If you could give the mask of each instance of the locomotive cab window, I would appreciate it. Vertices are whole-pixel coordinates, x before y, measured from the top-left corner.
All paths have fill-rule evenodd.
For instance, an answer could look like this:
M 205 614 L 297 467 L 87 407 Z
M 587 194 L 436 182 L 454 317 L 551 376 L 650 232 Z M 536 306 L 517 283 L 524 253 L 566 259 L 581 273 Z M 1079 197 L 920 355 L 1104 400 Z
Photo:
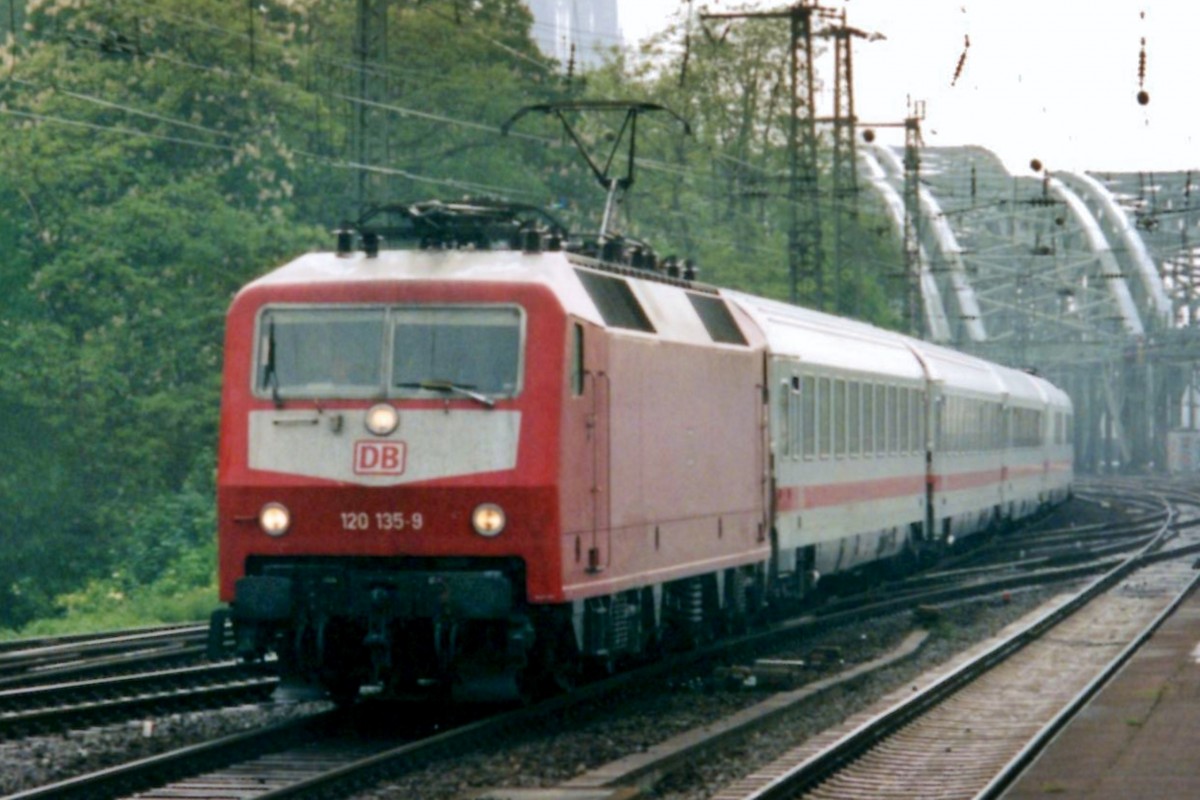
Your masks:
M 379 394 L 382 383 L 382 359 L 385 313 L 383 309 L 298 308 L 294 309 L 273 309 L 263 313 L 260 325 L 256 390 L 280 397 L 331 396 L 365 397 Z
M 511 396 L 516 393 L 519 373 L 521 333 L 521 317 L 517 308 L 456 307 L 430 308 L 399 308 L 392 311 L 393 335 L 391 382 L 394 393 L 407 396 L 441 392 L 443 386 L 448 385 L 492 396 Z
M 468 392 L 491 397 L 511 397 L 519 391 L 524 316 L 519 308 L 510 306 L 330 307 L 277 307 L 265 309 L 259 320 L 255 390 L 258 395 L 285 398 L 445 397 Z

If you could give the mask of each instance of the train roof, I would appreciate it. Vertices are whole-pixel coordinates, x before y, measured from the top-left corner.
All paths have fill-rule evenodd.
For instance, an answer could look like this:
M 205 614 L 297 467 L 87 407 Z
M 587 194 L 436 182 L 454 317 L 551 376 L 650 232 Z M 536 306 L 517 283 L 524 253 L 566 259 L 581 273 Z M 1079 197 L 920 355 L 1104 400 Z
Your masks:
M 720 298 L 715 289 L 693 282 L 666 278 L 663 274 L 626 268 L 613 268 L 587 256 L 561 251 L 525 252 L 514 250 L 429 249 L 425 250 L 384 250 L 370 257 L 359 251 L 346 254 L 320 252 L 305 254 L 249 283 L 239 294 L 269 292 L 287 287 L 317 284 L 362 284 L 382 282 L 436 281 L 534 285 L 549 288 L 567 313 L 596 325 L 622 329 L 625 334 L 653 336 L 662 340 L 708 345 L 761 346 L 761 340 L 742 323 L 740 341 L 725 341 L 715 338 L 693 296 Z M 626 310 L 632 318 L 644 318 L 646 325 L 612 324 L 613 305 L 623 303 L 629 308 L 616 308 L 617 315 Z M 598 289 L 594 278 L 585 285 L 589 275 L 597 275 L 602 284 Z
M 386 250 L 371 258 L 361 252 L 338 254 L 331 252 L 316 252 L 304 254 L 256 279 L 246 286 L 244 291 L 257 288 L 299 284 L 421 280 L 478 281 L 553 284 L 556 270 L 546 268 L 545 258 L 563 254 L 543 254 L 543 258 L 531 257 L 518 251 L 496 250 L 483 251 L 467 250 Z
M 748 315 L 766 336 L 769 351 L 818 367 L 887 375 L 899 379 L 922 380 L 925 376 L 924 369 L 908 345 L 906 337 L 868 324 L 827 314 L 809 309 L 729 290 L 722 290 L 721 294 L 734 303 Z
M 666 279 L 661 273 L 609 266 L 586 256 L 559 251 L 403 249 L 381 251 L 377 254 L 318 252 L 303 255 L 247 284 L 239 295 L 298 285 L 420 281 L 453 281 L 544 286 L 552 292 L 567 313 L 597 325 L 620 328 L 624 333 L 705 345 L 765 346 L 769 351 L 816 367 L 884 376 L 905 381 L 935 380 L 948 389 L 985 396 L 1006 395 L 1012 402 L 1071 408 L 1066 394 L 1042 378 L 862 322 L 731 290 L 722 290 L 682 280 Z M 585 285 L 589 275 L 622 283 L 629 291 L 620 293 L 648 322 L 645 327 L 611 324 L 611 308 L 602 308 L 607 293 Z M 745 338 L 741 341 L 721 341 L 702 317 L 695 296 L 724 299 Z
M 814 366 L 889 376 L 897 379 L 932 380 L 953 391 L 992 397 L 1001 395 L 1018 404 L 1040 405 L 1045 403 L 1070 408 L 1070 400 L 1064 392 L 1041 378 L 967 354 L 862 322 L 729 290 L 722 290 L 721 294 L 742 309 L 764 333 L 770 351 Z

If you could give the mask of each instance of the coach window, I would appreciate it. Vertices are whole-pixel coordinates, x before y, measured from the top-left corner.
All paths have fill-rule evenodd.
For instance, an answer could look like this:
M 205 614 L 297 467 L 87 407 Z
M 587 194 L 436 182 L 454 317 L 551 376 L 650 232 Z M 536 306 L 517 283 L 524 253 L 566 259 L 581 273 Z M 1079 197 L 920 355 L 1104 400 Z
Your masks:
M 1022 448 L 1031 446 L 1032 411 L 1026 409 L 1016 409 L 1014 413 L 1014 446 Z
M 875 384 L 863 384 L 863 456 L 875 456 Z
M 963 450 L 967 452 L 973 452 L 978 450 L 977 441 L 978 426 L 976 413 L 977 401 L 972 399 L 965 399 L 963 403 L 963 418 L 962 429 L 964 440 Z
M 802 446 L 803 418 L 802 420 L 803 410 L 802 383 L 800 376 L 793 374 L 790 381 L 789 431 L 791 440 L 789 453 L 793 459 L 799 459 Z
M 981 415 L 982 405 L 981 401 L 973 399 L 969 401 L 969 407 L 968 428 L 970 437 L 971 445 L 970 449 L 976 452 L 982 450 L 981 440 L 982 428 L 982 419 Z
M 800 380 L 797 375 L 783 377 L 780 383 L 780 400 L 779 417 L 780 421 L 779 442 L 780 455 L 785 458 L 795 459 L 798 455 L 800 438 L 799 425 L 801 399 L 799 390 Z
M 912 436 L 912 449 L 914 453 L 923 453 L 925 448 L 923 417 L 924 413 L 924 397 L 919 389 L 911 389 L 910 413 Z
M 875 384 L 875 448 L 877 455 L 887 455 L 887 386 L 880 384 Z
M 900 434 L 899 447 L 899 451 L 904 454 L 909 453 L 911 440 L 910 425 L 911 421 L 909 408 L 910 408 L 909 390 L 905 387 L 901 387 L 898 391 L 899 408 L 898 411 Z
M 920 389 L 913 389 L 912 394 L 912 432 L 913 438 L 912 445 L 914 450 L 921 453 L 925 452 L 925 397 Z
M 936 399 L 934 424 L 935 428 L 935 448 L 943 452 L 952 452 L 949 426 L 950 422 L 950 409 L 952 398 L 942 395 Z
M 821 458 L 827 458 L 831 453 L 832 415 L 832 394 L 831 379 L 823 376 L 819 381 L 818 412 L 818 420 L 819 454 Z
M 954 427 L 957 444 L 955 448 L 957 452 L 964 453 L 969 451 L 969 435 L 967 422 L 968 402 L 965 398 L 955 398 L 955 412 Z
M 947 401 L 947 422 L 948 440 L 946 449 L 950 452 L 963 452 L 962 431 L 962 400 L 957 397 L 949 397 Z
M 898 410 L 897 387 L 893 385 L 887 387 L 887 400 L 888 444 L 887 448 L 890 455 L 898 453 L 899 435 L 899 421 Z
M 984 401 L 979 401 L 979 423 L 980 427 L 979 440 L 979 449 L 982 451 L 991 451 L 990 423 L 990 415 L 991 403 Z
M 990 431 L 990 412 L 991 404 L 980 400 L 980 450 L 991 450 Z
M 835 379 L 833 383 L 833 452 L 836 458 L 844 458 L 846 453 L 846 436 L 847 432 L 846 415 L 846 382 L 842 379 Z
M 917 418 L 916 409 L 920 400 L 915 389 L 908 388 L 903 390 L 907 395 L 906 415 L 905 424 L 908 437 L 907 450 L 911 455 L 920 452 L 920 439 L 917 427 Z
M 962 452 L 969 452 L 974 449 L 972 441 L 973 437 L 973 401 L 965 398 L 961 398 L 959 404 L 959 419 L 958 426 L 960 442 L 959 450 Z
M 968 441 L 967 451 L 974 452 L 979 451 L 979 421 L 978 410 L 980 404 L 978 400 L 972 399 L 967 401 L 966 406 L 966 411 L 965 430 Z
M 851 381 L 848 385 L 848 421 L 849 425 L 848 432 L 849 441 L 848 448 L 850 457 L 858 457 L 861 453 L 862 440 L 861 435 L 862 410 L 861 403 L 861 384 L 857 381 Z
M 778 451 L 780 456 L 787 457 L 791 455 L 791 447 L 792 437 L 790 431 L 790 424 L 791 408 L 793 401 L 788 380 L 785 376 L 780 382 L 779 401 L 779 438 Z
M 980 445 L 980 449 L 986 451 L 991 449 L 990 432 L 990 412 L 991 404 L 984 401 L 980 401 L 980 418 L 981 422 Z
M 915 454 L 923 452 L 923 440 L 921 426 L 921 411 L 923 406 L 921 393 L 916 389 L 910 389 L 909 423 L 911 440 L 911 451 Z
M 803 379 L 803 386 L 801 394 L 802 434 L 803 456 L 807 459 L 811 459 L 815 456 L 816 448 L 817 415 L 816 392 L 816 380 L 814 376 L 806 375 Z

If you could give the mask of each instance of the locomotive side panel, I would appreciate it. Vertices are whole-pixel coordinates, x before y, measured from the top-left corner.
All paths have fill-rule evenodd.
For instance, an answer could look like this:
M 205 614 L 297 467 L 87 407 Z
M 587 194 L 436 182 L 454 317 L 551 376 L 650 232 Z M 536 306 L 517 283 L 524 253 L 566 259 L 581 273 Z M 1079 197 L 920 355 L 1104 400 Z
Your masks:
M 717 332 L 735 343 L 716 342 L 700 316 L 699 306 L 710 312 L 717 299 L 709 295 L 696 300 L 680 287 L 631 281 L 627 302 L 644 316 L 632 320 L 613 314 L 607 326 L 580 326 L 584 344 L 582 376 L 571 390 L 580 394 L 566 405 L 579 408 L 573 420 L 564 423 L 561 485 L 581 489 L 569 506 L 576 527 L 564 526 L 565 595 L 579 597 L 649 586 L 747 564 L 764 562 L 768 554 L 764 529 L 761 352 L 752 332 L 747 339 L 729 316 L 721 319 L 729 328 Z
M 604 383 L 610 394 L 609 419 L 597 430 L 606 437 L 597 445 L 606 452 L 610 469 L 605 477 L 609 490 L 598 522 L 611 521 L 607 531 L 599 531 L 605 558 L 591 573 L 577 571 L 569 590 L 581 595 L 667 581 L 765 559 L 759 436 L 761 412 L 760 363 L 755 352 L 709 349 L 636 337 L 614 336 L 608 341 L 609 361 Z

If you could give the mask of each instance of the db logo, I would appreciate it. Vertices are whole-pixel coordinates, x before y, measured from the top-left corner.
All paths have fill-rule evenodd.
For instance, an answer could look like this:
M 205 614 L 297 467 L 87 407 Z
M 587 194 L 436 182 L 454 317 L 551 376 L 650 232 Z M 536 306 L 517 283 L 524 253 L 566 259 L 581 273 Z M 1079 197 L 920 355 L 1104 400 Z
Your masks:
M 394 441 L 381 442 L 380 441 L 356 441 L 354 449 L 354 474 L 393 475 L 402 475 L 405 469 L 406 447 L 404 442 Z

